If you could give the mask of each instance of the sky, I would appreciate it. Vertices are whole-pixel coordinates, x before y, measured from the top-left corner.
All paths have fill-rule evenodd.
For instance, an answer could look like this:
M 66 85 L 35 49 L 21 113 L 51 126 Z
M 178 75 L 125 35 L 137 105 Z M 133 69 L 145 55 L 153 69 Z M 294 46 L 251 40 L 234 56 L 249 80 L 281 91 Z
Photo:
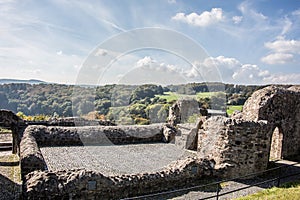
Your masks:
M 221 81 L 226 83 L 243 84 L 300 84 L 300 0 L 258 0 L 254 1 L 222 0 L 151 0 L 98 0 L 79 1 L 73 0 L 0 0 L 0 78 L 27 79 L 37 79 L 49 82 L 72 84 L 81 83 L 92 84 L 125 83 L 129 84 L 142 83 L 157 83 L 166 84 L 209 81 Z

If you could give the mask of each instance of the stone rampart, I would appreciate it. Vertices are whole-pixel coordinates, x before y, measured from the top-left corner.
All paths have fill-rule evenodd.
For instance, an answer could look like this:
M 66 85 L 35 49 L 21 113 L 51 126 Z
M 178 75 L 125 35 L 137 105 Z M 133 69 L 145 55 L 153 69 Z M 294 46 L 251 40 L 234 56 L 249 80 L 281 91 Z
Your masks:
M 221 116 L 214 116 L 205 121 L 199 132 L 198 139 L 198 154 L 200 158 L 213 159 L 216 163 L 215 168 L 221 177 L 232 178 L 255 172 L 266 170 L 269 159 L 270 143 L 271 145 L 270 137 L 272 128 L 266 121 L 256 121 L 258 122 L 239 120 L 235 120 Z
M 47 171 L 34 171 L 26 176 L 26 185 L 25 183 L 26 197 L 29 199 L 54 199 L 58 198 L 75 199 L 117 199 L 164 191 L 197 184 L 206 177 L 213 175 L 213 166 L 211 162 L 207 160 L 201 160 L 194 158 L 187 158 L 187 159 L 177 161 L 169 166 L 164 170 L 154 173 L 135 174 L 131 175 L 113 176 L 105 176 L 99 173 L 79 169 L 75 170 L 51 172 Z

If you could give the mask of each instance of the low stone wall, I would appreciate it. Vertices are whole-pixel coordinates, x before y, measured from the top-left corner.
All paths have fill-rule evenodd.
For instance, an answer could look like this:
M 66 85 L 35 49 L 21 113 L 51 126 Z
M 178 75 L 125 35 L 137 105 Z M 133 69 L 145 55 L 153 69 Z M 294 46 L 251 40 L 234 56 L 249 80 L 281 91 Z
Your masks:
M 253 121 L 235 120 L 221 116 L 216 116 L 208 119 L 203 125 L 199 132 L 198 138 L 198 151 L 199 157 L 211 159 L 214 159 L 216 163 L 215 169 L 217 170 L 220 177 L 232 178 L 265 170 L 267 167 L 269 160 L 269 155 L 271 143 L 272 126 L 265 121 Z
M 163 124 L 152 124 L 154 125 L 142 126 L 94 127 L 63 127 L 29 126 L 25 129 L 21 144 L 20 160 L 23 183 L 23 195 L 25 199 L 55 199 L 59 198 L 86 199 L 116 199 L 152 193 L 163 191 L 195 184 L 199 183 L 203 177 L 214 175 L 214 162 L 206 159 L 190 158 L 177 161 L 171 164 L 163 170 L 152 173 L 135 174 L 116 176 L 106 176 L 98 172 L 88 171 L 83 169 L 79 169 L 60 171 L 48 171 L 46 164 L 38 146 L 85 145 L 94 145 L 119 144 L 147 142 L 161 142 L 163 139 L 163 129 L 170 128 Z
M 20 146 L 20 160 L 21 174 L 23 181 L 25 175 L 36 170 L 45 170 L 46 168 L 46 164 L 43 157 L 35 138 L 31 133 L 31 132 L 27 130 L 24 134 L 21 141 Z
M 90 145 L 101 145 L 124 144 L 128 144 L 152 142 L 162 142 L 163 136 L 163 124 L 153 124 L 155 125 L 143 126 L 122 126 L 114 127 L 116 126 L 75 127 L 51 127 L 36 125 L 29 126 L 25 129 L 20 146 L 20 157 L 22 178 L 28 173 L 37 170 L 43 170 L 47 167 L 39 148 L 41 146 L 67 146 Z
M 165 169 L 165 170 L 154 173 L 150 173 L 116 176 L 107 176 L 91 171 L 81 170 L 59 171 L 55 172 L 41 171 L 35 171 L 27 175 L 25 185 L 26 197 L 29 199 L 64 199 L 117 199 L 159 192 L 178 188 L 196 184 L 204 178 L 213 176 L 213 163 L 207 160 L 201 160 L 194 158 L 186 158 L 188 159 L 176 161 Z
M 39 146 L 57 146 L 80 145 L 102 145 L 121 144 L 125 144 L 162 142 L 163 136 L 163 132 L 164 124 L 151 124 L 153 125 L 127 126 L 96 126 L 74 127 L 57 127 L 55 126 L 51 127 L 36 125 L 29 126 L 25 129 L 25 133 L 31 134 L 35 139 Z

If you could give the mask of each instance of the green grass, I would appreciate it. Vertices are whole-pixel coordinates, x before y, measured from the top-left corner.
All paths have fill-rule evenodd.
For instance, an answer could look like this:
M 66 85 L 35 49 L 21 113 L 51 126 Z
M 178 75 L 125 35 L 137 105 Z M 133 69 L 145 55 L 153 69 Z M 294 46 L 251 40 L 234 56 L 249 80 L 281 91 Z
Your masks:
M 230 116 L 231 115 L 236 111 L 242 111 L 243 105 L 233 105 L 235 106 L 231 105 L 233 106 L 228 106 L 227 109 L 227 114 Z
M 197 98 L 211 98 L 213 96 L 218 96 L 220 94 L 225 94 L 222 92 L 201 92 L 196 94 Z
M 10 129 L 0 128 L 0 134 L 3 134 L 1 133 L 6 134 L 11 133 L 11 130 Z
M 239 198 L 236 200 L 255 200 L 253 199 L 262 200 L 268 199 L 277 200 L 283 200 L 287 199 L 296 200 L 300 199 L 300 181 L 295 182 L 286 184 L 285 184 L 279 188 L 275 187 L 268 189 L 262 191 L 254 194 Z
M 190 95 L 180 94 L 172 92 L 166 92 L 162 95 L 156 95 L 156 97 L 158 97 L 162 99 L 166 99 L 168 103 L 169 102 L 175 101 L 179 99 L 190 99 L 195 98 L 193 99 L 207 98 L 211 98 L 212 96 L 216 96 L 222 92 L 202 92 L 198 93 L 195 95 Z

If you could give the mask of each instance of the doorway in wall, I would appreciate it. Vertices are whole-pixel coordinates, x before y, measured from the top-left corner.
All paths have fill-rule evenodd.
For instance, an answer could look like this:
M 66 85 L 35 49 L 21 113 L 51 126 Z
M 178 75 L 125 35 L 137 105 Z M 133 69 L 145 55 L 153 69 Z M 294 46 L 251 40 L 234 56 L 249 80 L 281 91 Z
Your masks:
M 279 126 L 278 126 L 274 129 L 271 140 L 271 144 L 269 160 L 277 160 L 282 159 L 282 151 L 283 133 L 282 128 Z

